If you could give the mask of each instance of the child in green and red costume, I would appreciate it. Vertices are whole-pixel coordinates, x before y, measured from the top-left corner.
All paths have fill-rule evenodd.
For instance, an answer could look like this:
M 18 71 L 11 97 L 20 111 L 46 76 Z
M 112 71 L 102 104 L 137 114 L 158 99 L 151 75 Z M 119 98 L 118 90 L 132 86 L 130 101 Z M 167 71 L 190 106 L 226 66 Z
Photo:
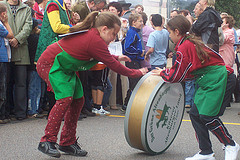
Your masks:
M 72 27 L 70 30 L 72 32 L 89 29 L 87 32 L 76 34 L 66 37 L 51 45 L 45 50 L 39 59 L 37 65 L 37 70 L 40 76 L 53 90 L 55 94 L 56 103 L 52 109 L 48 118 L 48 123 L 45 129 L 45 134 L 41 139 L 38 149 L 42 152 L 50 156 L 56 157 L 60 158 L 60 152 L 56 149 L 55 145 L 57 141 L 57 137 L 63 117 L 64 119 L 64 125 L 62 129 L 59 146 L 59 150 L 75 156 L 85 156 L 87 152 L 81 149 L 76 140 L 76 130 L 78 118 L 84 102 L 82 86 L 80 81 L 75 72 L 78 71 L 88 70 L 100 61 L 102 62 L 111 69 L 116 72 L 123 75 L 133 77 L 139 77 L 143 75 L 147 72 L 147 68 L 137 69 L 130 69 L 122 65 L 119 61 L 131 61 L 127 56 L 114 56 L 109 53 L 108 48 L 108 44 L 115 39 L 116 36 L 120 29 L 121 23 L 118 17 L 111 13 L 106 12 L 99 14 L 99 12 L 91 12 L 83 22 Z
M 64 34 L 69 32 L 69 28 L 73 25 L 70 24 L 69 15 L 65 3 L 61 0 L 49 0 L 46 5 L 43 18 L 40 35 L 39 38 L 35 57 L 34 62 L 38 62 L 37 61 L 41 55 L 49 45 L 58 39 L 59 39 L 58 35 Z M 38 107 L 42 108 L 43 106 L 42 100 L 44 99 L 43 97 L 47 96 L 48 101 L 50 105 L 49 106 L 49 112 L 52 107 L 51 102 L 56 100 L 52 97 L 53 93 L 50 90 L 48 86 L 47 88 L 48 91 L 45 96 L 45 92 L 41 95 L 40 106 Z M 42 88 L 44 88 L 43 85 Z
M 162 77 L 164 81 L 174 83 L 183 81 L 183 80 L 193 76 L 196 80 L 195 85 L 196 87 L 195 91 L 194 104 L 191 108 L 190 113 L 190 118 L 198 140 L 200 151 L 192 157 L 187 158 L 184 160 L 215 160 L 215 155 L 212 149 L 212 145 L 209 136 L 209 131 L 211 131 L 219 140 L 224 146 L 225 150 L 225 160 L 236 160 L 238 152 L 240 148 L 238 144 L 233 139 L 222 122 L 219 117 L 220 111 L 224 97 L 227 80 L 227 70 L 224 62 L 220 54 L 204 45 L 202 41 L 194 35 L 188 33 L 191 26 L 190 22 L 183 16 L 176 16 L 168 22 L 167 26 L 168 32 L 169 30 L 171 40 L 176 44 L 177 58 L 171 69 L 162 69 L 158 68 L 152 71 L 153 73 Z

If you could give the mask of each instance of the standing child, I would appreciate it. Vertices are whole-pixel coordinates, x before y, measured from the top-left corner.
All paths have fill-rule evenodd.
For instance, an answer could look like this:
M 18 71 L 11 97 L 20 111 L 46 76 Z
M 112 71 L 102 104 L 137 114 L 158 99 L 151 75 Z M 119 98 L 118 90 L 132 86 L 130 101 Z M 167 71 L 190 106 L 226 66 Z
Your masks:
M 142 41 L 138 33 L 139 33 L 143 25 L 143 20 L 141 14 L 137 13 L 136 13 L 129 15 L 129 24 L 130 26 L 125 38 L 125 39 L 123 42 L 123 54 L 129 57 L 131 60 L 130 62 L 126 62 L 126 66 L 129 68 L 133 69 L 137 69 L 141 68 L 141 64 L 140 62 L 144 60 L 142 46 Z M 128 78 L 129 80 L 129 88 L 127 92 L 127 96 L 126 96 L 122 110 L 126 110 L 126 107 L 129 100 L 131 94 L 133 90 L 138 82 L 140 78 L 141 77 L 137 78 Z
M 32 18 L 33 22 L 32 31 L 30 35 L 27 40 L 28 40 L 28 45 L 30 61 L 30 65 L 28 67 L 28 117 L 31 118 L 42 118 L 43 116 L 38 113 L 39 105 L 41 94 L 41 79 L 38 74 L 36 70 L 36 64 L 34 64 L 34 60 L 36 52 L 39 36 L 37 33 L 39 33 L 38 25 L 38 21 L 34 18 Z
M 10 62 L 11 56 L 11 52 L 9 43 L 7 38 L 11 39 L 14 38 L 13 32 L 12 31 L 10 27 L 8 22 L 7 9 L 5 4 L 1 3 L 0 4 L 0 76 L 1 74 L 0 79 L 0 124 L 9 122 L 9 118 L 6 111 L 6 101 L 7 83 L 8 71 L 7 73 L 8 62 Z
M 107 79 L 109 70 L 106 66 L 106 65 L 101 62 L 97 62 L 99 63 L 97 64 L 90 69 L 89 74 L 89 80 L 91 87 L 92 95 L 92 99 L 93 103 L 92 105 L 93 107 L 92 112 L 96 114 L 97 115 L 110 115 L 110 112 L 106 111 L 103 107 L 102 104 L 104 93 L 105 88 L 106 90 L 107 84 Z
M 158 14 L 153 14 L 151 17 L 152 24 L 155 31 L 150 34 L 148 39 L 147 46 L 150 47 L 145 56 L 145 58 L 148 62 L 150 59 L 151 69 L 151 70 L 156 68 L 155 67 L 163 68 L 166 67 L 167 59 L 167 57 L 166 53 L 168 48 L 169 34 L 167 30 L 163 28 L 162 16 Z
M 177 59 L 171 69 L 164 70 L 159 68 L 152 71 L 154 74 L 162 76 L 163 80 L 173 83 L 183 81 L 187 77 L 193 75 L 196 79 L 196 87 L 194 103 L 190 111 L 190 118 L 198 140 L 200 151 L 192 157 L 186 158 L 186 160 L 215 160 L 214 154 L 209 136 L 209 130 L 213 133 L 225 147 L 225 160 L 236 160 L 239 149 L 239 145 L 233 140 L 231 135 L 228 133 L 227 129 L 219 118 L 219 113 L 222 103 L 226 87 L 227 77 L 227 71 L 223 60 L 219 54 L 213 50 L 205 46 L 202 41 L 193 35 L 186 34 L 188 33 L 191 26 L 190 22 L 184 16 L 178 16 L 168 21 L 167 28 L 170 34 L 170 37 L 175 44 L 176 42 Z
M 119 18 L 114 14 L 106 12 L 99 14 L 99 12 L 91 12 L 82 23 L 74 26 L 70 29 L 70 32 L 80 31 L 82 30 L 89 29 L 88 31 L 80 34 L 75 34 L 62 39 L 48 47 L 42 54 L 37 63 L 37 70 L 39 74 L 46 82 L 50 88 L 52 88 L 55 94 L 56 102 L 49 115 L 47 125 L 45 129 L 45 134 L 41 139 L 38 148 L 40 151 L 50 156 L 57 157 L 61 157 L 60 152 L 56 149 L 55 145 L 57 141 L 57 136 L 63 119 L 64 117 L 64 123 L 60 137 L 59 150 L 75 156 L 87 156 L 87 151 L 81 149 L 76 139 L 76 130 L 78 118 L 84 103 L 82 84 L 75 72 L 78 71 L 88 70 L 100 61 L 114 71 L 125 76 L 138 77 L 142 76 L 147 72 L 147 68 L 138 69 L 136 70 L 127 68 L 120 63 L 121 60 L 127 61 L 131 60 L 126 56 L 112 56 L 108 50 L 108 44 L 115 39 L 121 25 Z

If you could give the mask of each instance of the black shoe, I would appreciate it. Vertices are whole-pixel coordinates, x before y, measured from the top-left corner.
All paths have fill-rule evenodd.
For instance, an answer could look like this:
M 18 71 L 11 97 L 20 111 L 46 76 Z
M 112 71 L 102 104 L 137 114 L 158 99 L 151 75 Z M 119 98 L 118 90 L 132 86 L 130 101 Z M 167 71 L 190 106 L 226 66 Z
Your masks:
M 88 152 L 84 150 L 82 150 L 77 141 L 79 139 L 77 139 L 75 143 L 71 145 L 67 146 L 60 146 L 60 144 L 58 149 L 61 151 L 74 156 L 86 156 Z
M 45 154 L 46 154 L 52 157 L 60 158 L 61 154 L 60 153 L 55 146 L 56 143 L 52 142 L 40 142 L 38 147 L 38 151 L 39 150 Z
M 86 115 L 91 117 L 96 116 L 96 114 L 91 112 L 86 109 L 83 109 L 81 112 Z
M 126 111 L 127 107 L 126 105 L 122 105 L 121 111 L 124 112 Z
M 87 118 L 87 115 L 80 113 L 78 120 L 82 120 L 83 118 Z

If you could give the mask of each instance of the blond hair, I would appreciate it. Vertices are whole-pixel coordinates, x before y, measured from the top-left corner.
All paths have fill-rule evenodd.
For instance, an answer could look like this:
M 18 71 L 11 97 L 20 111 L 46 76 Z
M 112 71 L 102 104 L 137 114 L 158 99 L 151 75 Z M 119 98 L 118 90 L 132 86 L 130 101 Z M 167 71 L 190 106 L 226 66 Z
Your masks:
M 130 13 L 129 20 L 129 25 L 132 26 L 132 23 L 137 21 L 139 17 L 142 17 L 142 15 L 138 13 L 132 13 L 131 15 Z
M 215 8 L 215 0 L 207 0 L 208 6 L 209 7 Z

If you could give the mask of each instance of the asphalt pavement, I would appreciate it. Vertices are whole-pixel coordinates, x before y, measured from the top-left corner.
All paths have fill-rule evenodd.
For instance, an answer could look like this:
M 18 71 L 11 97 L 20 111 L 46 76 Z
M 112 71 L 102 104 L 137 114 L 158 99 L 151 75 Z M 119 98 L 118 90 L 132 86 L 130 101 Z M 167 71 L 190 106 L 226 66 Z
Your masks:
M 79 142 L 83 148 L 89 152 L 86 157 L 75 157 L 63 154 L 58 160 L 73 160 L 77 159 L 90 160 L 183 160 L 187 157 L 193 155 L 199 151 L 197 142 L 195 138 L 195 134 L 189 119 L 189 115 L 185 112 L 180 129 L 175 139 L 170 147 L 162 154 L 152 156 L 140 150 L 130 147 L 126 140 L 124 133 L 124 114 L 120 111 L 111 110 L 111 116 L 103 116 L 89 117 L 82 120 L 78 121 L 77 136 L 79 136 Z M 0 160 L 46 160 L 55 159 L 44 154 L 37 150 L 38 143 L 41 137 L 44 133 L 44 129 L 46 125 L 47 121 L 45 118 L 41 119 L 28 119 L 21 121 L 13 121 L 10 123 L 0 125 Z M 240 115 L 237 114 L 240 110 L 240 103 L 232 103 L 232 107 L 226 110 L 225 114 L 221 117 L 231 135 L 236 142 L 240 144 Z M 213 146 L 213 149 L 216 155 L 216 160 L 224 160 L 224 152 L 222 149 L 222 144 L 220 144 L 216 137 L 211 134 L 211 138 Z M 240 153 L 238 159 L 240 160 Z

